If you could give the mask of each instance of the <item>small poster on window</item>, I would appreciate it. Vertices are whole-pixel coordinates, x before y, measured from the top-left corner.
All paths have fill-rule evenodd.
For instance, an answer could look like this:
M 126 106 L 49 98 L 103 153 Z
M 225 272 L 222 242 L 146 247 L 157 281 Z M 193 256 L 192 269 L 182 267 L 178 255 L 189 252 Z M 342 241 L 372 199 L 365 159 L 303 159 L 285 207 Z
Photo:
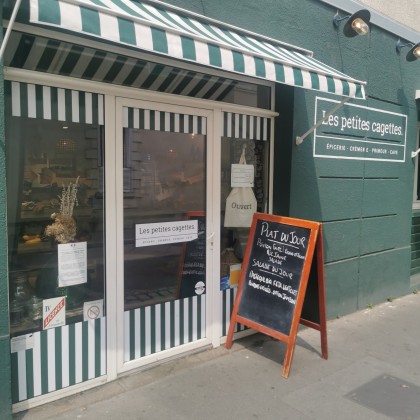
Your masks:
M 78 242 L 80 243 L 58 244 L 58 287 L 65 287 L 85 283 L 87 282 L 87 242 Z
M 245 164 L 231 164 L 231 187 L 254 187 L 254 166 Z
M 102 299 L 94 301 L 84 302 L 83 309 L 84 321 L 94 320 L 103 317 L 103 303 L 104 303 L 103 299 Z
M 66 317 L 66 298 L 64 297 L 60 297 L 43 300 L 43 328 L 44 330 L 61 326 L 65 325 Z

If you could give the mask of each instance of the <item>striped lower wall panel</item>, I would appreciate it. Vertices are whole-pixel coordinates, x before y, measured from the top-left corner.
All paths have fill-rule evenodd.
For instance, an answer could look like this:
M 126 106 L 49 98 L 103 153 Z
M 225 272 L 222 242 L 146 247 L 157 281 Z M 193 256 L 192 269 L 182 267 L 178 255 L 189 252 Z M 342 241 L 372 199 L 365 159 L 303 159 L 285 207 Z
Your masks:
M 233 310 L 234 302 L 236 297 L 237 291 L 237 287 L 231 288 L 221 291 L 221 297 L 222 301 L 221 306 L 221 338 L 227 335 L 229 327 L 231 315 Z M 235 326 L 234 332 L 242 331 L 248 328 L 238 323 Z
M 24 350 L 11 354 L 12 390 L 12 401 L 15 403 L 68 387 L 106 374 L 106 319 L 104 317 L 96 320 L 86 321 L 33 333 L 34 344 L 32 349 Z
M 197 340 L 205 337 L 205 295 L 201 295 L 146 307 L 124 312 L 125 335 L 124 352 L 124 361 L 126 362 Z M 220 291 L 221 303 L 221 335 L 226 337 L 237 291 L 236 288 Z M 242 331 L 248 328 L 238 323 L 235 327 L 235 332 Z
M 126 362 L 165 350 L 201 339 L 205 337 L 206 330 L 205 326 L 206 318 L 206 295 L 200 295 L 183 299 L 163 303 L 127 311 L 124 314 L 124 335 L 125 339 L 124 348 L 124 361 Z
M 106 317 L 96 320 L 86 321 L 33 333 L 33 348 L 11 354 L 12 386 L 12 399 L 15 403 L 65 388 L 106 374 Z M 205 337 L 206 307 L 206 295 L 201 295 L 137 309 L 125 312 L 124 317 L 125 329 L 124 360 L 128 361 L 194 341 Z M 221 302 L 221 336 L 226 336 L 237 290 L 237 288 L 220 291 Z M 246 330 L 244 326 L 237 324 L 234 332 Z

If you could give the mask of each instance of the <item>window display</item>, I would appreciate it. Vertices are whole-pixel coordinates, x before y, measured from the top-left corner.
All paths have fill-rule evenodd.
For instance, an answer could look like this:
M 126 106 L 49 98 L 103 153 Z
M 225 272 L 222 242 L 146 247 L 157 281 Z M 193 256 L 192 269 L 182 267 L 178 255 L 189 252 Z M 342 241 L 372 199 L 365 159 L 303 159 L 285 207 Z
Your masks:
M 249 230 L 254 212 L 268 212 L 268 158 L 269 148 L 267 123 L 263 118 L 248 116 L 244 115 L 224 113 L 224 135 L 221 146 L 221 219 L 222 223 L 221 232 L 221 251 L 220 286 L 221 290 L 237 286 L 241 269 L 241 264 L 244 254 L 248 238 Z
M 205 177 L 206 136 L 201 134 L 125 128 L 123 137 L 124 147 L 124 170 L 133 172 L 131 189 L 124 178 L 124 294 L 125 310 L 129 310 L 198 295 L 205 293 L 206 222 L 205 213 L 206 198 Z M 178 114 L 170 114 L 174 119 Z
M 66 324 L 82 321 L 84 303 L 104 299 L 104 251 L 103 198 L 103 127 L 95 125 L 21 117 L 7 117 L 6 122 L 7 184 L 8 192 L 8 233 L 10 285 L 10 321 L 11 337 L 47 328 L 50 321 L 60 312 L 65 315 Z M 53 313 L 48 320 L 45 311 L 47 299 L 66 297 L 59 307 L 50 308 Z

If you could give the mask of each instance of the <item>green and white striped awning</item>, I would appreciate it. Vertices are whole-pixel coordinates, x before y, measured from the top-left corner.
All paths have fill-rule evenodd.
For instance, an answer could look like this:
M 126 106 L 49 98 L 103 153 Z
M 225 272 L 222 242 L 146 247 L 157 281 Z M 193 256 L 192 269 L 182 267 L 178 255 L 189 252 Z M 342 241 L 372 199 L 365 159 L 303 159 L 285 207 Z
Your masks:
M 159 3 L 152 4 L 140 1 L 128 0 L 30 0 L 30 23 L 51 26 L 64 30 L 143 50 L 232 72 L 323 92 L 358 98 L 365 98 L 364 82 L 356 80 L 314 59 L 308 51 L 296 48 L 273 40 L 236 29 L 215 21 L 171 7 L 166 9 Z

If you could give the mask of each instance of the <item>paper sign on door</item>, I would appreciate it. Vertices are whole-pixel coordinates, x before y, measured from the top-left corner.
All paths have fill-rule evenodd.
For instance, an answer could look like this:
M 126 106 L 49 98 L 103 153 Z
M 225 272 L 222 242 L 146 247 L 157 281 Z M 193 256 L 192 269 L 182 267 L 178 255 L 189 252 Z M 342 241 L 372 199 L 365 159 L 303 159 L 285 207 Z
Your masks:
M 231 164 L 231 187 L 254 187 L 254 165 L 238 164 Z

